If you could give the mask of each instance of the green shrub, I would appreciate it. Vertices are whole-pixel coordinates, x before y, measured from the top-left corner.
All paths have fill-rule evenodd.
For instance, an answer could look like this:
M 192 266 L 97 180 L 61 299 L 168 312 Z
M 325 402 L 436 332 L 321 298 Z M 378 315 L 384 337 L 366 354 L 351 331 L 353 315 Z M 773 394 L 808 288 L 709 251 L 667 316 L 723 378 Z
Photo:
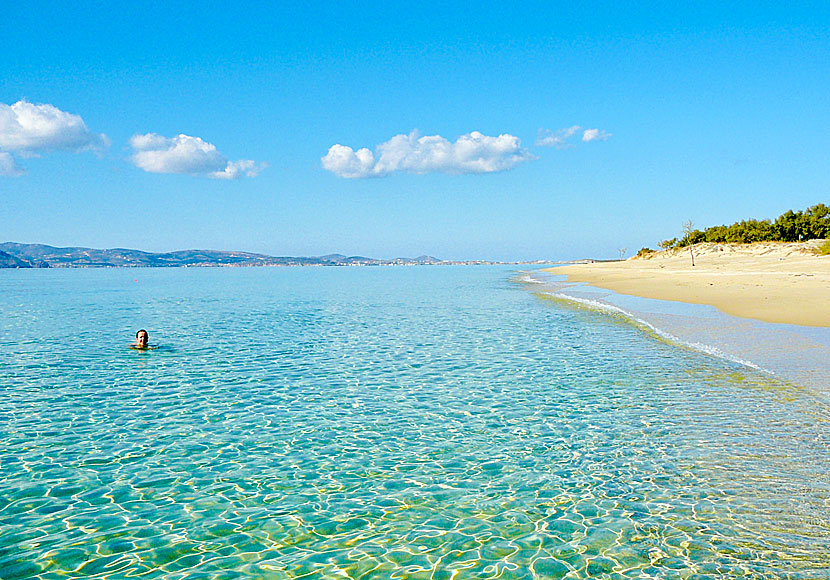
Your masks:
M 676 247 L 685 247 L 706 241 L 705 234 L 701 231 L 697 229 L 693 229 L 690 233 L 686 235 L 677 242 Z
M 830 255 L 830 239 L 828 239 L 823 242 L 816 250 L 819 255 Z
M 679 240 L 667 240 L 659 243 L 661 249 L 668 249 L 672 247 L 683 247 L 705 241 L 719 243 L 748 243 L 768 241 L 791 242 L 830 238 L 830 208 L 824 204 L 818 204 L 803 211 L 794 212 L 789 210 L 777 218 L 774 222 L 770 220 L 743 220 L 728 226 L 724 225 L 708 227 L 703 231 L 692 229 L 690 221 L 688 230 L 684 229 L 684 236 Z
M 643 247 L 637 252 L 636 257 L 641 258 L 650 256 L 650 255 L 655 253 L 655 250 L 651 249 L 647 247 Z

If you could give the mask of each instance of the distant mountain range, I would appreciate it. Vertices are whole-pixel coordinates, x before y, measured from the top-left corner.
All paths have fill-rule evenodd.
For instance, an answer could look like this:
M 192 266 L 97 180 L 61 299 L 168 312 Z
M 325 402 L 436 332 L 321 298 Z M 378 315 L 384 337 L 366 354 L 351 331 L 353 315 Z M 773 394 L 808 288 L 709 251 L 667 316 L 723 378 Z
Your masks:
M 0 268 L 21 268 L 44 267 L 48 267 L 48 264 L 40 266 L 27 260 L 21 259 L 11 254 L 4 251 L 0 251 Z
M 317 257 L 278 257 L 261 254 L 232 251 L 198 250 L 185 250 L 163 253 L 154 253 L 122 248 L 98 249 L 79 247 L 66 247 L 62 248 L 39 244 L 6 243 L 0 243 L 0 268 L 108 267 L 179 267 L 202 266 L 345 266 L 449 264 L 460 262 L 443 261 L 430 256 L 420 256 L 416 258 L 399 258 L 391 260 L 380 260 L 366 257 L 335 254 Z M 478 261 L 465 263 L 491 263 Z

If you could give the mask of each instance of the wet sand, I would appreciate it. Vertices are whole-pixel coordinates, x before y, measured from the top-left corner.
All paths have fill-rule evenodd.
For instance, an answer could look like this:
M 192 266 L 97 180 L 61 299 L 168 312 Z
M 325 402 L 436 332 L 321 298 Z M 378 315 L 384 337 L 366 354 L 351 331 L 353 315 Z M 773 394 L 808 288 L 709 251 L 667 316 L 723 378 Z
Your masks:
M 570 282 L 583 282 L 620 293 L 650 298 L 711 305 L 728 314 L 770 322 L 822 327 L 830 327 L 830 256 L 818 256 L 814 250 L 823 242 L 814 240 L 809 242 L 789 243 L 725 244 L 707 243 L 694 245 L 695 267 L 691 265 L 689 248 L 656 253 L 646 258 L 632 258 L 624 261 L 570 265 L 551 269 L 551 273 L 567 275 Z

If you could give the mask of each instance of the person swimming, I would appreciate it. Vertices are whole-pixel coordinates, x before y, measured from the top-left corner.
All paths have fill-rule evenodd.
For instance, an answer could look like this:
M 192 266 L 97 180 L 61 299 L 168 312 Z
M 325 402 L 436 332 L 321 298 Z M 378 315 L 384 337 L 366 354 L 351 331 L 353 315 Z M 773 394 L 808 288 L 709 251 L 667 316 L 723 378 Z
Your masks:
M 136 334 L 136 342 L 130 345 L 131 349 L 146 350 L 156 348 L 155 345 L 149 345 L 149 335 L 146 329 L 139 329 Z

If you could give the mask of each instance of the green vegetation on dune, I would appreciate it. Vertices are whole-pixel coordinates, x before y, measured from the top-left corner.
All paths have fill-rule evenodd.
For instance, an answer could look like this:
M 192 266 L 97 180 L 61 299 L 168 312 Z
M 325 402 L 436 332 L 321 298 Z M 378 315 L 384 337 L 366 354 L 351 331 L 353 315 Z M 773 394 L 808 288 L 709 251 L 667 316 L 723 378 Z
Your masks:
M 728 226 L 724 225 L 708 227 L 703 230 L 690 229 L 679 239 L 665 240 L 659 244 L 662 249 L 688 246 L 703 242 L 736 243 L 747 243 L 773 241 L 792 242 L 830 238 L 830 208 L 824 204 L 818 204 L 803 211 L 794 212 L 790 209 L 775 220 L 744 220 Z

